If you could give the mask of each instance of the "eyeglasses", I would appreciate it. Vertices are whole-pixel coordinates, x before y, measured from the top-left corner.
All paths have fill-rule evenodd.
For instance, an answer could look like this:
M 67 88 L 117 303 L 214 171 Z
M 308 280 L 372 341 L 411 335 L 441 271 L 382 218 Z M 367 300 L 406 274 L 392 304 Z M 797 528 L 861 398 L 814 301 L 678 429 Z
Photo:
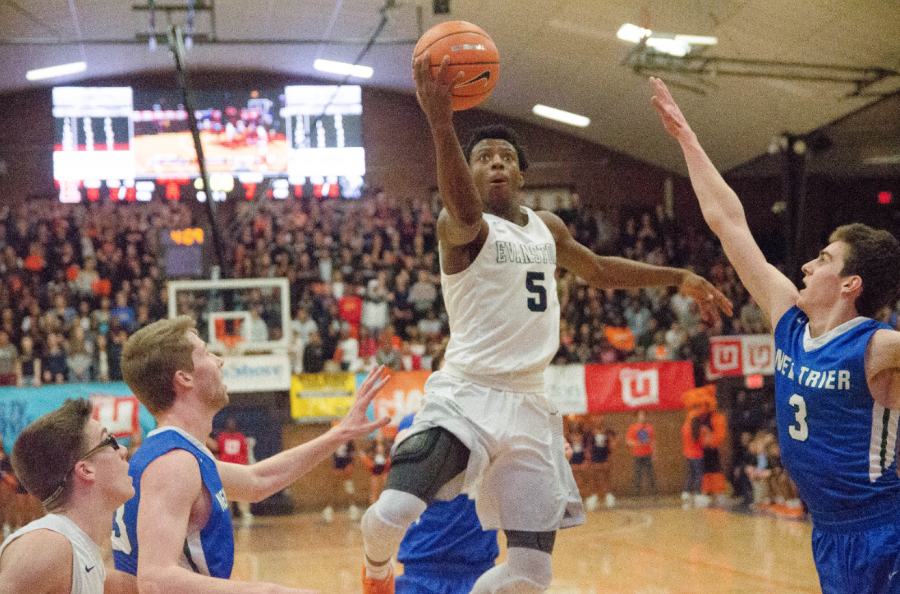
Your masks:
M 110 434 L 96 446 L 90 450 L 77 461 L 85 460 L 101 450 L 108 446 L 112 446 L 113 450 L 116 451 L 121 447 L 114 436 Z
M 52 508 L 64 490 L 68 477 L 74 470 L 78 462 L 85 460 L 107 447 L 111 446 L 114 451 L 118 451 L 121 446 L 113 435 L 110 434 L 96 446 L 80 457 L 69 471 L 65 475 L 61 483 L 53 493 L 49 497 L 41 502 L 48 510 Z

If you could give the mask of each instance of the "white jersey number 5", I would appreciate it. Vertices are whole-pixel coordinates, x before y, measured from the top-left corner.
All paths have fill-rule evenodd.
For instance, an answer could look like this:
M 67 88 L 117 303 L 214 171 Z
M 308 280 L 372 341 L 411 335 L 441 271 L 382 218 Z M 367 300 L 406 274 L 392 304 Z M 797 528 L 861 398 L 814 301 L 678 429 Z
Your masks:
M 794 439 L 800 441 L 805 441 L 808 437 L 809 432 L 806 420 L 807 412 L 804 398 L 798 394 L 793 394 L 789 400 L 789 404 L 793 407 L 795 414 L 795 422 L 789 426 L 789 435 Z

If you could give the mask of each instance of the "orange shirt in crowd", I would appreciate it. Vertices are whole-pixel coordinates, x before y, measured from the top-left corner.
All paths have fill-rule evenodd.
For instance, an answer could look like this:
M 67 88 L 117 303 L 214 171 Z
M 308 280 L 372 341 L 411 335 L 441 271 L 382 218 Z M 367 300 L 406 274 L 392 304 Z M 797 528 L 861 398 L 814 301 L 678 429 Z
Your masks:
M 607 339 L 614 348 L 623 351 L 630 351 L 634 349 L 635 343 L 635 339 L 630 329 L 626 327 L 622 328 L 610 326 L 607 326 L 604 331 Z
M 628 443 L 631 448 L 633 456 L 647 456 L 653 454 L 654 434 L 654 429 L 652 425 L 648 423 L 635 423 L 629 427 L 627 434 L 627 439 Z

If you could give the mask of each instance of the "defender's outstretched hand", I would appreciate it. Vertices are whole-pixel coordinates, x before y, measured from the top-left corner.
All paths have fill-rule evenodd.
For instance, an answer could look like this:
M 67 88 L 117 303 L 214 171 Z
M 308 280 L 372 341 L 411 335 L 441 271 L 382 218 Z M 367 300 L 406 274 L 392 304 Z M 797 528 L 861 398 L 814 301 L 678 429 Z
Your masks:
M 698 303 L 704 320 L 714 320 L 719 318 L 719 310 L 729 316 L 733 315 L 733 305 L 729 299 L 705 279 L 693 273 L 688 273 L 678 288 L 680 293 L 691 297 Z
M 344 437 L 344 441 L 363 437 L 382 427 L 386 426 L 390 421 L 391 417 L 385 417 L 370 422 L 366 413 L 369 405 L 380 390 L 390 378 L 390 375 L 380 378 L 386 368 L 382 365 L 370 372 L 364 382 L 359 388 L 354 402 L 345 417 L 339 422 L 335 428 Z
M 445 56 L 436 74 L 433 78 L 430 71 L 430 55 L 427 51 L 415 61 L 413 68 L 414 79 L 416 84 L 417 98 L 430 123 L 435 124 L 452 122 L 453 109 L 452 104 L 452 90 L 465 76 L 464 72 L 459 72 L 454 80 L 446 81 L 449 56 Z
M 655 93 L 651 100 L 654 107 L 660 115 L 664 126 L 668 133 L 679 141 L 692 139 L 695 136 L 678 106 L 674 101 L 667 87 L 663 81 L 654 77 L 650 77 L 650 81 Z

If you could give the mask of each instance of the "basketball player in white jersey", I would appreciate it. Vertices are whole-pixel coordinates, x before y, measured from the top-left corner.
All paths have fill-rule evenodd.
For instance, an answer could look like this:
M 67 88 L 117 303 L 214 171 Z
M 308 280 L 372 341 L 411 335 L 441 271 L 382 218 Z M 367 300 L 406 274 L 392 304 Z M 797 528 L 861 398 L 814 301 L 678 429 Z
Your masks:
M 134 491 L 124 450 L 98 421 L 92 419 L 92 406 L 87 400 L 67 400 L 59 409 L 42 416 L 24 429 L 14 445 L 12 463 L 17 475 L 30 492 L 41 499 L 50 514 L 27 525 L 8 537 L 0 548 L 0 594 L 67 594 L 138 593 L 133 576 L 103 566 L 101 546 L 110 539 L 112 518 L 116 509 L 134 495 Z
M 552 575 L 551 556 L 556 530 L 584 523 L 584 510 L 565 455 L 561 416 L 544 394 L 543 372 L 558 349 L 560 311 L 554 274 L 558 264 L 600 289 L 674 285 L 697 300 L 709 315 L 717 306 L 729 312 L 731 303 L 706 281 L 688 271 L 598 256 L 575 241 L 559 217 L 549 212 L 535 213 L 521 204 L 520 192 L 527 161 L 512 130 L 497 126 L 479 130 L 463 151 L 452 123 L 451 83 L 443 83 L 447 59 L 432 80 L 427 52 L 414 66 L 418 98 L 430 124 L 436 149 L 439 188 L 444 204 L 438 223 L 442 285 L 451 331 L 443 369 L 428 378 L 422 407 L 408 433 L 395 448 L 385 491 L 361 521 L 365 546 L 364 593 L 393 593 L 392 559 L 405 532 L 432 500 L 453 498 L 461 491 L 478 489 L 477 512 L 485 529 L 504 529 L 508 544 L 508 560 L 480 576 L 472 593 L 537 594 L 549 588 Z

